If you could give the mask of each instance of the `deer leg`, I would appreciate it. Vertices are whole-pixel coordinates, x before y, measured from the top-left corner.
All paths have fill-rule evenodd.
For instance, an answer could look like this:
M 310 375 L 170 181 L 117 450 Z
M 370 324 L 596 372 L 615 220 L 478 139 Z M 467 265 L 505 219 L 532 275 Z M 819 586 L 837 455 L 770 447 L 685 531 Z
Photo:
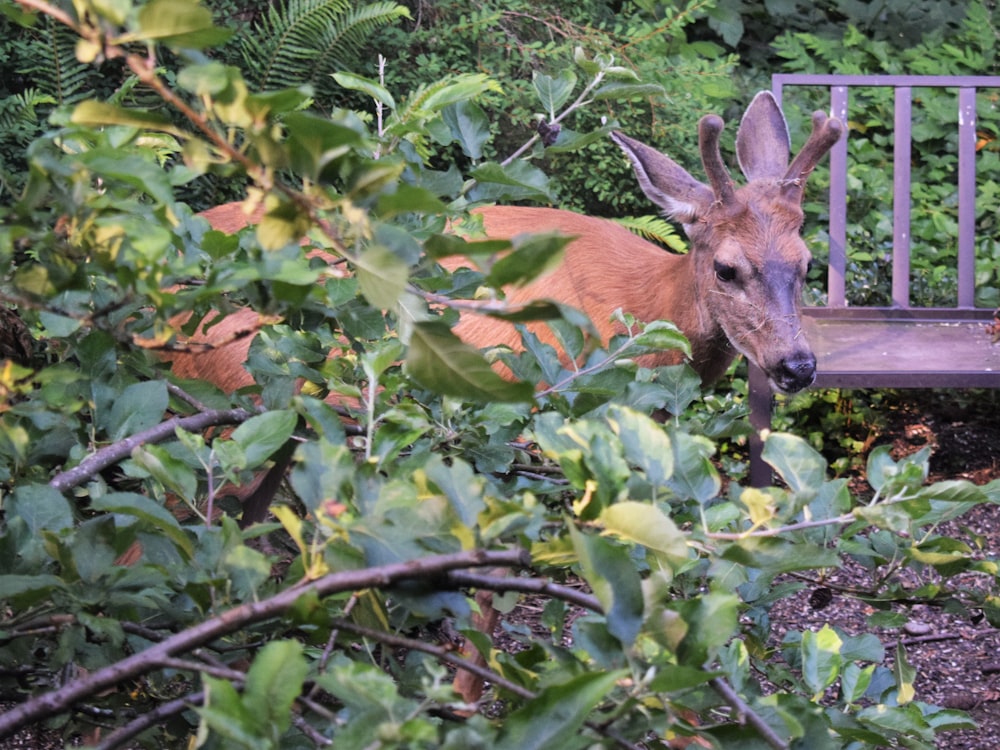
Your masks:
M 492 636 L 499 619 L 499 613 L 493 606 L 493 592 L 488 590 L 480 590 L 473 596 L 480 612 L 471 614 L 471 622 L 474 628 L 485 635 L 492 641 Z M 482 678 L 467 671 L 459 669 L 453 682 L 453 687 L 465 703 L 473 704 L 480 700 L 485 690 L 485 686 Z M 469 639 L 466 639 L 460 651 L 461 656 L 476 665 L 485 667 L 487 663 L 486 658 Z

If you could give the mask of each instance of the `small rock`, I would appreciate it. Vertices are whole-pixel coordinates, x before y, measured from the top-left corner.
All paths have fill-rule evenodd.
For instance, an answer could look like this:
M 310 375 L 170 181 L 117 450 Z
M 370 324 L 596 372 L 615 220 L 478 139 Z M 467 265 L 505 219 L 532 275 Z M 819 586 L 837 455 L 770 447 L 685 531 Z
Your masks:
M 926 635 L 930 633 L 932 629 L 931 625 L 923 622 L 915 621 L 908 621 L 903 627 L 903 629 L 907 634 L 915 636 Z

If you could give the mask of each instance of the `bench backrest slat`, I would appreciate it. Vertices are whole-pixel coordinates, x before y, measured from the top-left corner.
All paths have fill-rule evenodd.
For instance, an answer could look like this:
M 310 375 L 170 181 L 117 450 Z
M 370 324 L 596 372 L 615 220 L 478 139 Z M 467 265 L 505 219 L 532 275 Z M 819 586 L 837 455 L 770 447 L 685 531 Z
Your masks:
M 892 306 L 910 310 L 911 204 L 911 184 L 913 88 L 955 88 L 958 92 L 956 115 L 958 134 L 958 263 L 957 308 L 972 309 L 975 305 L 976 140 L 976 96 L 979 88 L 1000 88 L 1000 77 L 982 76 L 927 76 L 778 74 L 773 77 L 773 91 L 780 105 L 785 86 L 829 87 L 831 115 L 848 123 L 850 88 L 889 87 L 894 89 L 893 214 Z M 847 138 L 834 147 L 830 155 L 829 260 L 827 299 L 830 307 L 846 307 L 847 229 Z

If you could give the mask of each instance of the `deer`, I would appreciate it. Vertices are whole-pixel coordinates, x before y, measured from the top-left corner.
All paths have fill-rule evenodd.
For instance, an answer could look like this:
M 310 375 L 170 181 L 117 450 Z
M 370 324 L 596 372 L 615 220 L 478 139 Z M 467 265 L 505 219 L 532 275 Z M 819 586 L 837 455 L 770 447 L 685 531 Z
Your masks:
M 813 113 L 811 135 L 790 162 L 790 136 L 784 116 L 770 91 L 757 94 L 742 116 L 736 137 L 736 156 L 747 183 L 736 188 L 719 150 L 723 119 L 711 113 L 701 118 L 698 127 L 700 158 L 709 183 L 702 183 L 667 155 L 618 131 L 610 135 L 629 160 L 643 192 L 670 219 L 680 222 L 690 242 L 687 254 L 670 253 L 613 222 L 553 208 L 494 206 L 475 209 L 489 238 L 508 239 L 527 232 L 555 231 L 572 237 L 560 266 L 525 286 L 506 290 L 506 299 L 514 305 L 545 297 L 573 306 L 587 313 L 604 343 L 621 330 L 612 313 L 619 309 L 641 321 L 672 320 L 691 343 L 690 364 L 706 385 L 721 379 L 738 353 L 763 369 L 775 390 L 790 394 L 810 386 L 816 375 L 816 359 L 802 330 L 800 300 L 811 256 L 801 234 L 804 215 L 801 204 L 807 177 L 844 132 L 844 124 L 820 111 Z M 225 341 L 221 346 L 175 356 L 173 370 L 178 376 L 205 379 L 228 391 L 253 382 L 240 365 L 246 358 L 250 337 L 232 336 L 242 326 L 252 331 L 255 313 L 242 311 L 197 336 L 200 342 Z M 521 349 L 519 334 L 513 324 L 465 312 L 454 330 L 464 342 L 479 348 L 501 345 Z M 214 228 L 231 232 L 255 222 L 237 202 L 203 212 Z M 475 595 L 480 610 L 475 626 L 490 636 L 498 620 L 488 591 Z M 456 680 L 456 689 L 470 704 L 483 695 L 482 681 L 463 672 Z M 644 354 L 639 363 L 648 366 L 679 364 L 684 356 L 675 350 Z M 444 263 L 453 270 L 464 262 L 460 257 Z M 258 499 L 253 513 L 262 514 L 266 508 Z M 539 327 L 538 336 L 554 340 Z

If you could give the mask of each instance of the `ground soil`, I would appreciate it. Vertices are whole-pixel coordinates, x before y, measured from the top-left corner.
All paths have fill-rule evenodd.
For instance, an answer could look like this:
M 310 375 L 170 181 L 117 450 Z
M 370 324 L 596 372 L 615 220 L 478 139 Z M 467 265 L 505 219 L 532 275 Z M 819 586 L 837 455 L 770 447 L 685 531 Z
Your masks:
M 827 605 L 817 609 L 811 599 L 819 586 L 808 586 L 772 611 L 776 641 L 789 629 L 817 629 L 828 623 L 852 634 L 873 633 L 881 639 L 887 654 L 886 666 L 890 666 L 898 642 L 902 641 L 911 664 L 917 669 L 916 700 L 966 711 L 979 723 L 976 730 L 941 734 L 937 747 L 943 750 L 995 750 L 1000 747 L 1000 631 L 989 624 L 981 611 L 972 608 L 956 611 L 922 605 L 897 607 L 907 618 L 906 627 L 878 631 L 869 625 L 868 616 L 873 610 L 849 591 L 870 581 L 870 574 L 859 567 L 846 566 L 823 582 L 833 596 Z M 896 459 L 929 445 L 932 449 L 930 482 L 963 478 L 981 486 L 1000 477 L 1000 412 L 996 395 L 944 394 L 940 392 L 913 392 L 902 395 L 885 415 L 870 445 L 889 444 Z M 940 531 L 971 544 L 978 557 L 1000 559 L 1000 505 L 980 505 Z M 997 579 L 979 574 L 960 581 L 971 588 L 999 595 Z M 861 471 L 853 477 L 854 491 L 862 497 L 871 492 Z

